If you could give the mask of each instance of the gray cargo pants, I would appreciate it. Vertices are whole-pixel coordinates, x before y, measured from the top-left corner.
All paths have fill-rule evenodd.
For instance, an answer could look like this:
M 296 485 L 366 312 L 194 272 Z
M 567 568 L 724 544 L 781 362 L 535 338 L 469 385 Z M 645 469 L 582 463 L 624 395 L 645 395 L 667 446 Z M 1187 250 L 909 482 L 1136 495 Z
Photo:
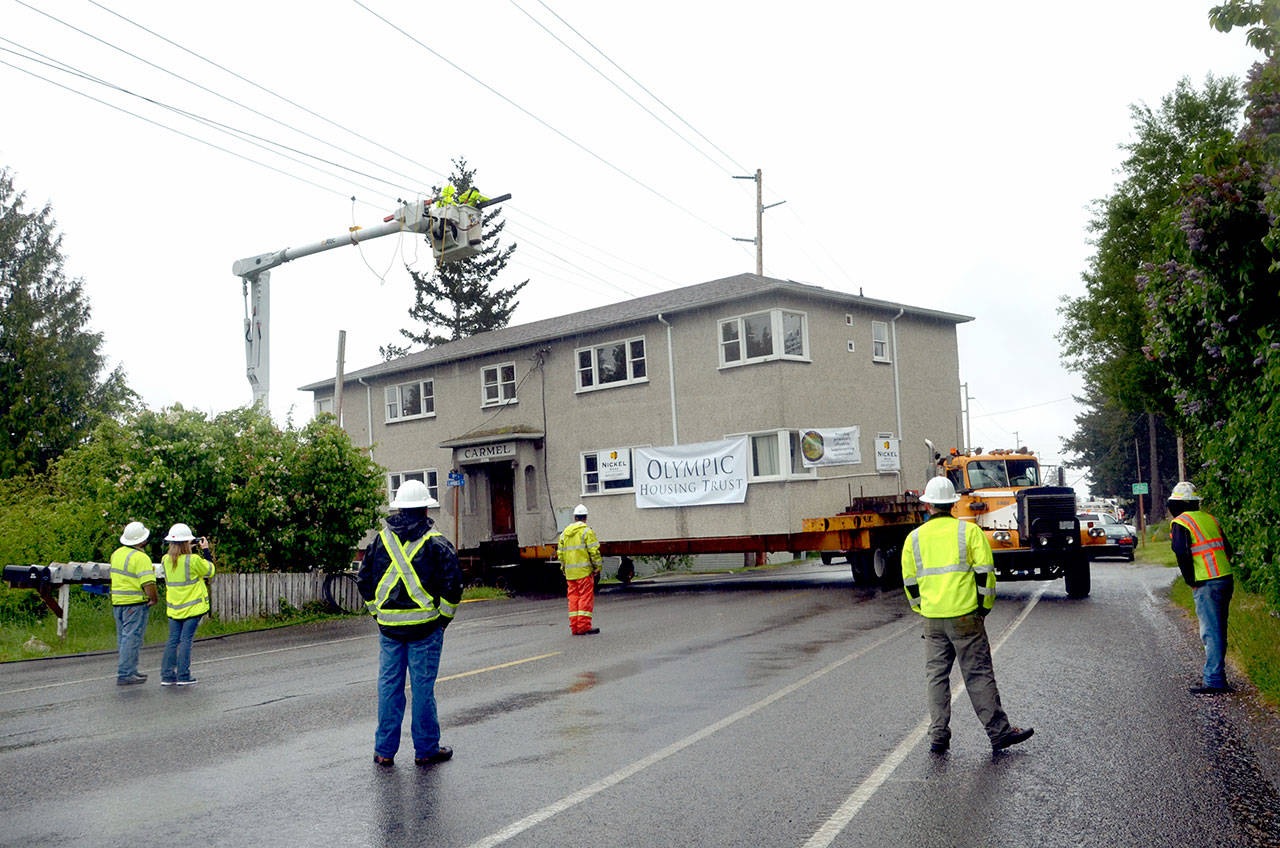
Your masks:
M 928 737 L 931 743 L 948 743 L 950 739 L 949 725 L 951 714 L 950 676 L 954 660 L 958 659 L 966 690 L 976 713 L 993 743 L 1011 732 L 1011 726 L 1002 708 L 993 670 L 990 647 L 982 617 L 975 612 L 954 618 L 925 618 L 923 637 L 925 644 L 927 696 L 931 721 Z

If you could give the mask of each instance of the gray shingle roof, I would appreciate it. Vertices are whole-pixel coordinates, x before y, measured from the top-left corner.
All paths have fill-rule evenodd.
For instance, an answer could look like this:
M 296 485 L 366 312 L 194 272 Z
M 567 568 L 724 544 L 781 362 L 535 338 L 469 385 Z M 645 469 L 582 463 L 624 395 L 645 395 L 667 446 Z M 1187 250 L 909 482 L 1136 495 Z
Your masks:
M 961 324 L 973 320 L 971 316 L 927 309 L 835 291 L 807 284 L 749 274 L 741 274 L 565 315 L 483 333 L 344 374 L 346 381 L 397 373 L 544 342 L 652 318 L 659 313 L 668 315 L 775 291 L 896 312 L 900 307 L 907 314 Z M 299 387 L 302 392 L 333 387 L 333 376 Z

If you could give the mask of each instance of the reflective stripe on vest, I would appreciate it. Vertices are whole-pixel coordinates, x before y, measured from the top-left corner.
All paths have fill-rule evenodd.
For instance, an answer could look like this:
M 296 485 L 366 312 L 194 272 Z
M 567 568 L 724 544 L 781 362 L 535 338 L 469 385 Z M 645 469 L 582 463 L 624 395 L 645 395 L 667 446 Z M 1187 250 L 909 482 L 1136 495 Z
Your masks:
M 154 573 L 149 559 L 139 551 L 131 547 L 122 546 L 115 551 L 111 557 L 110 570 L 111 578 L 110 593 L 113 605 L 131 605 L 148 600 L 148 596 L 143 587 L 143 583 L 154 583 Z M 130 560 L 135 555 L 143 556 L 146 563 L 146 570 L 137 572 L 131 571 Z M 124 553 L 123 561 L 119 560 L 123 551 Z
M 1203 581 L 1229 575 L 1232 571 L 1225 549 L 1225 538 L 1216 519 L 1205 511 L 1189 511 L 1177 516 L 1172 522 L 1187 529 L 1192 538 L 1191 552 L 1196 580 Z
M 404 546 L 389 528 L 384 528 L 379 535 L 382 542 L 390 557 L 390 563 L 376 587 L 374 600 L 366 604 L 380 625 L 392 626 L 422 624 L 434 621 L 442 615 L 451 618 L 457 606 L 443 602 L 437 607 L 435 600 L 424 588 L 411 564 L 413 558 L 432 537 L 442 536 L 440 532 L 432 530 L 422 537 Z M 387 608 L 386 604 L 397 584 L 403 584 L 412 601 L 417 605 L 413 608 Z
M 203 579 L 214 574 L 214 565 L 195 554 L 182 555 L 182 579 L 178 579 L 179 575 L 177 562 L 167 554 L 162 559 L 166 577 L 166 605 L 170 618 L 187 618 L 206 612 L 210 609 L 208 592 Z M 192 556 L 209 567 L 207 571 L 198 567 L 197 574 L 193 577 L 192 568 Z

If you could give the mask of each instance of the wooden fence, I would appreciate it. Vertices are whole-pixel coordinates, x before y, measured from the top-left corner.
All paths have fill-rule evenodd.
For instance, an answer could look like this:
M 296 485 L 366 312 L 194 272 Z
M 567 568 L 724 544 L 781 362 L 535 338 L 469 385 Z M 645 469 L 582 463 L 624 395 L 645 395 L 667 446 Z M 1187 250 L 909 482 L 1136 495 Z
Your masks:
M 281 598 L 295 609 L 314 601 L 325 602 L 325 575 L 319 572 L 305 573 L 232 573 L 219 571 L 210 582 L 210 599 L 212 612 L 224 620 L 239 620 L 262 615 L 280 613 Z M 338 578 L 330 582 L 331 599 L 348 610 L 355 610 L 363 607 L 352 579 Z

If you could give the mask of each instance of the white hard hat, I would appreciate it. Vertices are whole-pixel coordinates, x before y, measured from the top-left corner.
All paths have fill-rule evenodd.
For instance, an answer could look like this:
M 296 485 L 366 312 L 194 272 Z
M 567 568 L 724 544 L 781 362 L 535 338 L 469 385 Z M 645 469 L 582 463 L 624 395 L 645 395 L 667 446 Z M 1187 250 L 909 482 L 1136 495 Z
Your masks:
M 401 509 L 429 507 L 438 507 L 439 503 L 435 498 L 431 497 L 429 489 L 425 483 L 415 480 L 408 480 L 403 483 L 398 490 L 396 496 L 391 505 L 392 509 Z
M 924 493 L 919 499 L 923 502 L 933 504 L 952 504 L 960 500 L 953 483 L 947 476 L 935 476 L 928 481 Z
M 1169 501 L 1198 501 L 1202 498 L 1195 489 L 1194 485 L 1190 482 L 1186 481 L 1180 481 L 1175 486 L 1169 496 Z
M 574 516 L 588 516 L 588 510 L 585 505 L 580 503 L 575 507 L 573 512 Z
M 126 525 L 120 539 L 121 544 L 128 546 L 135 546 L 144 543 L 149 537 L 150 531 L 141 522 L 133 521 Z
M 172 526 L 165 538 L 165 542 L 180 542 L 193 541 L 195 537 L 189 526 L 184 523 L 177 523 Z

